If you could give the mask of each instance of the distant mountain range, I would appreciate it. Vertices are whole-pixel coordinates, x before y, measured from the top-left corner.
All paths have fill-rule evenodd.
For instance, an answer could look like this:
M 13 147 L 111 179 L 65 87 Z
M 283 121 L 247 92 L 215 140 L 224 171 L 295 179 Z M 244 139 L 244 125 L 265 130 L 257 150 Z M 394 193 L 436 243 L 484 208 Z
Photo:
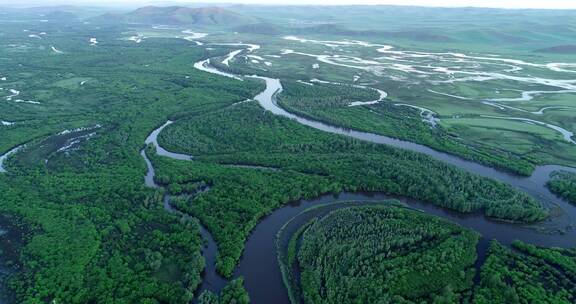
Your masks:
M 149 24 L 176 25 L 196 25 L 217 26 L 230 27 L 257 23 L 258 19 L 217 7 L 192 8 L 179 6 L 162 7 L 152 6 L 147 6 L 135 10 L 126 14 L 107 14 L 94 18 L 93 21 L 106 22 L 123 22 Z
M 358 37 L 373 37 L 385 39 L 403 39 L 433 42 L 448 42 L 453 40 L 449 37 L 431 32 L 433 31 L 421 30 L 387 31 L 381 30 L 353 30 L 347 29 L 336 24 L 325 24 L 308 27 L 292 28 L 284 27 L 268 23 L 255 23 L 234 28 L 234 30 L 243 33 L 247 33 L 267 35 L 290 34 L 306 35 L 307 34 L 323 34 Z
M 430 31 L 418 30 L 393 31 L 373 30 L 360 31 L 347 29 L 334 24 L 326 24 L 309 27 L 295 28 L 264 22 L 258 18 L 219 7 L 196 7 L 170 6 L 166 7 L 146 6 L 125 14 L 111 13 L 102 15 L 91 20 L 104 23 L 132 23 L 166 25 L 184 25 L 217 26 L 230 28 L 237 32 L 267 35 L 292 34 L 324 34 L 363 37 L 398 38 L 424 41 L 445 42 L 450 41 L 450 38 Z

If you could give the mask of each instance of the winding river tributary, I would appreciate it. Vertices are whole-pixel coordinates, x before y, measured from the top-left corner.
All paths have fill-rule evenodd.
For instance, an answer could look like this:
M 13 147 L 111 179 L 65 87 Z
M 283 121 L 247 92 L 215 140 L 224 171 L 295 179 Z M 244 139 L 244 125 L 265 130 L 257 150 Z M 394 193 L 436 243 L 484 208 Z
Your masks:
M 256 78 L 265 81 L 266 89 L 253 98 L 265 109 L 277 115 L 293 119 L 299 123 L 325 132 L 352 137 L 361 140 L 378 144 L 383 144 L 425 154 L 436 159 L 473 173 L 503 182 L 529 194 L 547 206 L 562 210 L 545 222 L 534 226 L 530 226 L 493 221 L 480 214 L 463 214 L 422 202 L 401 197 L 394 197 L 378 193 L 351 193 L 345 192 L 338 195 L 325 195 L 312 200 L 304 200 L 288 204 L 262 219 L 252 232 L 245 245 L 245 250 L 234 275 L 244 277 L 247 290 L 253 303 L 289 303 L 288 295 L 283 283 L 276 255 L 276 242 L 277 234 L 284 224 L 301 215 L 303 211 L 314 205 L 347 202 L 371 202 L 396 199 L 413 208 L 444 218 L 481 233 L 482 238 L 478 245 L 479 262 L 483 261 L 490 240 L 495 239 L 504 244 L 508 244 L 517 239 L 529 243 L 544 246 L 571 247 L 576 245 L 576 229 L 572 228 L 576 221 L 576 207 L 552 194 L 545 186 L 551 172 L 555 170 L 564 170 L 576 172 L 575 168 L 551 165 L 537 167 L 530 177 L 517 176 L 445 153 L 437 151 L 425 146 L 376 134 L 341 128 L 298 116 L 283 109 L 275 102 L 275 97 L 282 89 L 280 80 L 255 75 L 249 76 L 234 75 L 217 69 L 210 65 L 210 61 L 216 59 L 208 59 L 194 64 L 195 68 L 211 73 L 240 80 L 244 78 Z M 202 235 L 209 241 L 204 253 L 207 263 L 204 280 L 202 287 L 217 292 L 227 282 L 216 273 L 214 262 L 217 254 L 216 245 L 206 229 L 202 228 Z M 162 129 L 173 122 L 170 121 L 152 132 L 145 142 L 155 144 L 158 154 L 176 159 L 191 160 L 191 156 L 169 152 L 159 146 L 156 139 Z M 147 158 L 149 169 L 146 179 L 147 185 L 154 186 L 153 178 L 153 168 Z M 166 199 L 166 209 L 173 211 Z
M 204 226 L 200 225 L 200 234 L 205 241 L 205 245 L 202 251 L 206 266 L 202 276 L 202 282 L 197 291 L 209 290 L 217 293 L 227 284 L 227 280 L 219 275 L 216 271 L 217 246 L 215 241 Z M 164 128 L 173 123 L 171 120 L 167 122 L 149 134 L 145 141 L 146 145 L 152 144 L 156 150 L 155 150 L 158 155 L 180 160 L 191 160 L 193 156 L 170 152 L 164 149 L 158 144 L 157 137 Z M 147 165 L 147 173 L 144 178 L 146 186 L 157 189 L 161 187 L 154 181 L 155 171 L 153 166 L 146 154 L 146 150 L 144 148 L 140 153 Z M 166 193 L 163 198 L 163 204 L 164 208 L 167 212 L 179 215 L 185 218 L 192 218 L 185 214 L 174 208 L 170 203 L 170 196 Z

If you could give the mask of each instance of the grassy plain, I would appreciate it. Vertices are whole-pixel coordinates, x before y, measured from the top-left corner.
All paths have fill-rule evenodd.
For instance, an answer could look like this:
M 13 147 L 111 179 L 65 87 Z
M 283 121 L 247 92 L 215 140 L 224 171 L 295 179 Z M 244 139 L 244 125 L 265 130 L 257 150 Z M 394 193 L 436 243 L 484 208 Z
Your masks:
M 347 84 L 359 84 L 387 91 L 388 97 L 380 104 L 357 108 L 330 107 L 318 102 L 290 106 L 286 100 L 290 98 L 289 91 L 279 97 L 290 110 L 338 125 L 410 140 L 520 174 L 530 174 L 534 165 L 551 163 L 576 166 L 576 144 L 568 142 L 562 134 L 542 124 L 530 125 L 525 122 L 482 117 L 489 116 L 529 119 L 558 126 L 569 132 L 575 132 L 574 114 L 576 110 L 573 101 L 576 94 L 573 76 L 575 62 L 569 56 L 525 51 L 528 46 L 536 48 L 538 44 L 560 43 L 570 37 L 569 32 L 549 36 L 547 27 L 539 29 L 546 33 L 524 41 L 530 31 L 506 33 L 511 41 L 506 48 L 490 49 L 487 38 L 502 39 L 483 22 L 480 29 L 471 29 L 469 33 L 479 30 L 486 39 L 472 39 L 451 31 L 448 24 L 434 24 L 442 35 L 449 37 L 450 41 L 422 41 L 418 37 L 406 38 L 382 35 L 362 35 L 352 31 L 338 31 L 331 27 L 362 20 L 352 19 L 330 26 L 289 26 L 274 35 L 242 32 L 231 34 L 216 33 L 206 38 L 209 42 L 238 41 L 264 45 L 248 55 L 264 58 L 260 60 L 240 55 L 234 59 L 230 67 L 215 64 L 236 73 L 257 74 L 279 78 L 285 82 L 298 80 L 307 82 L 311 79 Z M 398 120 L 420 120 L 420 110 L 397 110 L 383 104 L 394 105 L 400 103 L 423 107 L 432 111 L 439 120 L 435 130 L 431 130 L 425 122 L 402 129 L 391 130 L 390 125 L 398 125 Z M 549 91 L 543 94 L 534 93 L 530 100 L 520 100 L 521 92 Z M 565 64 L 565 72 L 552 69 L 545 65 L 557 62 Z M 283 39 L 288 34 L 309 40 L 304 42 Z M 378 48 L 384 45 L 395 46 L 390 52 L 379 52 Z M 373 45 L 344 44 L 360 40 Z M 548 15 L 541 23 L 553 22 Z M 500 133 L 494 134 L 493 129 L 496 124 Z M 384 120 L 380 112 L 390 113 Z M 463 24 L 463 31 L 472 25 Z M 458 18 L 453 23 L 464 22 Z

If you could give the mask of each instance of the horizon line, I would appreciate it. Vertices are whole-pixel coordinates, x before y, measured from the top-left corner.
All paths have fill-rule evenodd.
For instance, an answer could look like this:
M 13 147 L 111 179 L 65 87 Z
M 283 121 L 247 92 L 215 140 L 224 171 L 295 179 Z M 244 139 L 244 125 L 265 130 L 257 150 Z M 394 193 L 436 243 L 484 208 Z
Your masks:
M 451 9 L 485 9 L 508 10 L 557 10 L 572 11 L 576 9 L 571 7 L 567 8 L 561 7 L 552 8 L 544 7 L 496 7 L 498 6 L 450 5 L 398 4 L 371 4 L 367 3 L 353 4 L 325 4 L 321 3 L 313 4 L 270 3 L 247 3 L 225 2 L 217 3 L 203 2 L 199 3 L 181 2 L 176 2 L 163 4 L 157 3 L 124 3 L 112 2 L 100 3 L 96 2 L 92 3 L 67 3 L 66 2 L 50 5 L 43 4 L 33 5 L 21 5 L 16 3 L 12 4 L 0 4 L 0 8 L 11 8 L 30 9 L 43 7 L 47 8 L 64 6 L 81 7 L 138 7 L 136 8 L 152 6 L 159 7 L 184 6 L 210 6 L 214 7 L 225 6 L 281 6 L 304 7 L 366 7 L 370 6 L 375 7 L 403 7 L 426 8 Z

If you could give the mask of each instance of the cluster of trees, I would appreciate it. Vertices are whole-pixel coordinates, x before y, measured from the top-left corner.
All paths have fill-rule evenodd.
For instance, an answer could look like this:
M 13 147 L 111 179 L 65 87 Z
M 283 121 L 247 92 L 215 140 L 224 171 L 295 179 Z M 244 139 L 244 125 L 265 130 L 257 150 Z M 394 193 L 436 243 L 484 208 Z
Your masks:
M 20 263 L 20 252 L 25 243 L 25 235 L 29 234 L 29 228 L 26 224 L 19 221 L 19 218 L 5 214 L 0 214 L 0 302 L 5 303 L 10 303 L 15 302 L 13 293 L 11 293 L 8 287 L 8 282 L 12 274 L 19 271 Z
M 534 160 L 507 152 L 481 145 L 465 139 L 456 137 L 439 126 L 431 128 L 429 124 L 422 122 L 419 111 L 411 108 L 393 106 L 402 100 L 394 100 L 389 97 L 384 102 L 367 107 L 348 107 L 346 101 L 353 100 L 364 101 L 368 91 L 357 89 L 353 90 L 346 86 L 337 89 L 338 85 L 329 87 L 317 85 L 311 86 L 295 82 L 283 82 L 284 90 L 279 96 L 278 102 L 284 108 L 293 113 L 330 124 L 384 135 L 418 143 L 468 159 L 523 175 L 529 176 L 534 169 Z M 335 93 L 344 95 L 339 98 L 334 97 Z
M 122 167 L 124 173 L 99 171 L 92 174 L 66 173 L 46 175 L 4 178 L 0 180 L 0 190 L 2 194 L 1 212 L 11 213 L 24 219 L 31 228 L 20 256 L 20 269 L 11 280 L 11 287 L 18 302 L 51 301 L 71 303 L 105 302 L 111 299 L 128 302 L 149 301 L 159 301 L 185 303 L 190 300 L 196 287 L 201 281 L 200 275 L 205 262 L 200 253 L 202 245 L 197 223 L 180 221 L 161 210 L 160 195 L 143 188 L 141 178 L 135 179 L 141 171 Z M 75 185 L 71 190 L 61 185 Z
M 313 303 L 475 303 L 482 304 L 503 303 L 574 303 L 576 299 L 576 249 L 544 248 L 514 240 L 510 249 L 494 241 L 490 244 L 486 259 L 481 267 L 477 265 L 476 246 L 479 236 L 473 232 L 435 217 L 401 207 L 377 205 L 351 206 L 344 203 L 339 209 L 320 213 L 293 233 L 285 249 L 284 269 L 292 271 L 285 281 L 294 302 Z M 474 267 L 479 267 L 480 273 L 476 275 Z
M 542 248 L 516 241 L 512 245 L 512 249 L 503 246 L 497 242 L 493 241 L 490 247 L 488 256 L 481 270 L 481 280 L 475 291 L 474 302 L 479 304 L 500 303 L 508 303 L 512 304 L 523 303 L 576 303 L 576 249 Z
M 490 217 L 526 222 L 537 221 L 546 218 L 547 212 L 535 200 L 507 185 L 471 174 L 419 154 L 379 145 L 370 144 L 345 137 L 326 134 L 264 111 L 255 103 L 245 103 L 181 121 L 168 127 L 159 137 L 164 148 L 196 156 L 194 162 L 183 162 L 151 155 L 158 176 L 162 176 L 168 184 L 176 183 L 181 185 L 203 181 L 211 186 L 210 191 L 198 195 L 193 202 L 177 203 L 178 208 L 199 218 L 212 233 L 219 244 L 218 270 L 225 275 L 230 275 L 240 257 L 245 239 L 261 217 L 288 201 L 317 196 L 322 193 L 333 193 L 345 190 L 354 191 L 378 191 L 415 198 L 461 212 L 483 212 Z M 246 164 L 279 168 L 275 171 L 229 167 L 224 164 Z
M 457 303 L 470 290 L 475 270 L 473 266 L 476 256 L 476 244 L 480 235 L 443 220 L 401 207 L 364 206 L 345 208 L 333 211 L 311 224 L 301 235 L 301 242 L 297 255 L 297 264 L 300 270 L 300 284 L 304 303 L 378 303 L 382 302 L 405 303 Z
M 556 171 L 551 174 L 551 179 L 548 181 L 547 186 L 552 192 L 571 202 L 576 204 L 576 173 L 573 173 L 565 171 Z
M 360 101 L 370 101 L 377 100 L 381 97 L 376 90 L 372 89 L 343 84 L 321 83 L 315 83 L 312 86 L 293 81 L 282 81 L 283 89 L 281 101 L 289 100 L 290 106 L 305 112 L 321 108 L 340 108 L 349 106 L 351 102 Z
M 198 300 L 198 304 L 247 304 L 250 302 L 248 293 L 243 286 L 243 278 L 237 278 L 228 283 L 220 293 L 221 294 L 217 295 L 210 291 L 204 291 L 200 296 Z

